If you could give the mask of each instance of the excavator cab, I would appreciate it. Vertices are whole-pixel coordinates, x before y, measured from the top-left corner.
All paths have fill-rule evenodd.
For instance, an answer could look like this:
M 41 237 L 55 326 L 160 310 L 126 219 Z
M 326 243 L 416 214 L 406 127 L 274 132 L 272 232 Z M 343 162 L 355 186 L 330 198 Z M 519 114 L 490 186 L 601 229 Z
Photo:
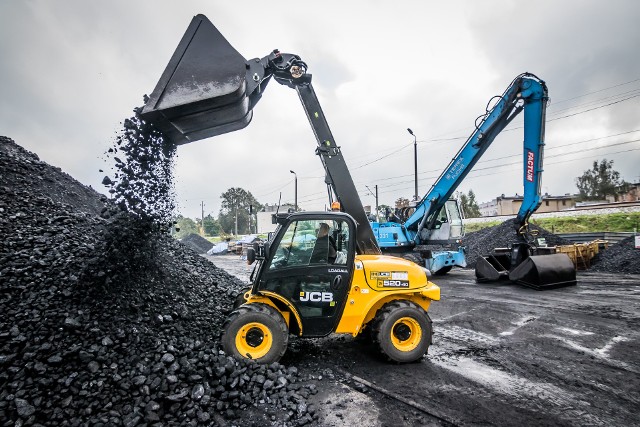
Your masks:
M 279 295 L 295 308 L 300 317 L 304 337 L 323 336 L 333 332 L 343 310 L 352 276 L 355 253 L 355 224 L 349 216 L 330 213 L 304 214 L 293 217 L 281 227 L 270 246 L 270 253 L 259 267 L 252 288 L 253 293 L 265 292 Z
M 334 333 L 359 335 L 365 328 L 384 357 L 395 362 L 412 362 L 423 356 L 431 343 L 432 327 L 427 311 L 431 301 L 439 299 L 441 290 L 428 280 L 426 271 L 413 262 L 394 257 L 357 254 L 356 223 L 349 214 L 338 212 L 302 212 L 278 217 L 279 227 L 267 242 L 251 251 L 250 259 L 256 261 L 251 286 L 241 297 L 225 323 L 221 340 L 224 351 L 238 358 L 250 358 L 263 363 L 270 363 L 279 359 L 286 351 L 289 333 L 308 338 L 321 337 Z

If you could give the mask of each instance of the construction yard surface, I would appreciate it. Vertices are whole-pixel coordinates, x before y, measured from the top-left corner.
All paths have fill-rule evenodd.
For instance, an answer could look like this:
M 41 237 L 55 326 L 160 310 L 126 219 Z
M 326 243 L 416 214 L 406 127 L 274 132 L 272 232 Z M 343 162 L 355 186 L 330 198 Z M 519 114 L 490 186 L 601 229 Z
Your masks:
M 163 223 L 147 220 L 162 216 L 168 205 L 150 211 L 136 209 L 153 203 L 158 193 L 170 188 L 165 175 L 155 173 L 141 161 L 149 155 L 136 153 L 130 161 L 151 183 L 125 179 L 112 186 L 118 198 L 103 196 L 5 137 L 0 137 L 0 286 L 0 426 L 123 425 L 127 426 L 208 425 L 264 426 L 535 425 L 639 425 L 635 412 L 639 402 L 638 322 L 640 287 L 640 252 L 629 242 L 620 242 L 601 253 L 588 273 L 579 272 L 577 286 L 541 292 L 511 284 L 477 285 L 472 270 L 454 270 L 445 276 L 432 278 L 442 288 L 442 300 L 434 302 L 429 312 L 436 332 L 428 356 L 416 363 L 401 365 L 382 362 L 366 339 L 334 335 L 314 340 L 291 339 L 282 362 L 263 366 L 249 360 L 234 360 L 220 349 L 219 336 L 236 297 L 247 284 L 251 269 L 238 255 L 207 257 L 170 237 Z M 501 227 L 466 237 L 475 252 L 500 242 Z
M 579 272 L 577 286 L 541 292 L 511 284 L 476 284 L 473 271 L 457 269 L 442 277 L 432 278 L 442 289 L 442 300 L 433 303 L 429 312 L 434 324 L 434 342 L 425 358 L 419 363 L 396 365 L 383 362 L 365 340 L 334 335 L 318 340 L 291 340 L 282 363 L 297 365 L 305 375 L 316 376 L 319 393 L 309 398 L 319 411 L 321 425 L 586 425 L 640 425 L 636 412 L 640 404 L 640 356 L 637 350 L 640 336 L 640 276 Z M 208 257 L 215 265 L 246 281 L 250 271 L 238 256 Z

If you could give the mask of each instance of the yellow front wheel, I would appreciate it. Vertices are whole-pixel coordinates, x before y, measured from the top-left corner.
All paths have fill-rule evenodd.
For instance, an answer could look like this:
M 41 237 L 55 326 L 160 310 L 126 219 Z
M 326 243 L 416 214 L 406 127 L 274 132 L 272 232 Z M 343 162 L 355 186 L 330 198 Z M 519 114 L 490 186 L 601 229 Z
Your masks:
M 417 348 L 421 342 L 422 336 L 422 328 L 416 319 L 412 317 L 402 317 L 394 323 L 391 329 L 391 341 L 394 347 L 403 352 L 410 352 Z
M 409 301 L 394 301 L 387 304 L 377 313 L 372 325 L 372 336 L 380 351 L 386 358 L 392 361 L 403 363 L 413 362 L 421 358 L 427 351 L 432 339 L 432 325 L 427 313 L 420 307 Z
M 273 346 L 273 338 L 271 330 L 265 325 L 259 322 L 251 322 L 241 327 L 236 334 L 235 343 L 236 348 L 241 355 L 250 355 L 250 359 L 259 359 L 265 356 Z
M 278 361 L 286 350 L 288 339 L 288 330 L 284 319 L 280 313 L 272 307 L 259 303 L 242 305 L 232 312 L 223 327 L 223 332 L 221 343 L 225 352 L 237 358 L 253 359 L 261 363 L 272 363 Z

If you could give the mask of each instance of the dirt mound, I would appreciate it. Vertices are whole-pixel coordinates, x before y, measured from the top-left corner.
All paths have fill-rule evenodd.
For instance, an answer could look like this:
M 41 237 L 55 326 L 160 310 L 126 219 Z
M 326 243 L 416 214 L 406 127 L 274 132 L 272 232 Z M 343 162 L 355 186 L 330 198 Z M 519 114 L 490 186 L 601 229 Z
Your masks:
M 600 272 L 615 273 L 640 274 L 640 249 L 635 249 L 635 236 L 630 236 L 604 250 L 601 250 L 592 263 L 591 270 Z
M 79 425 L 84 424 L 129 425 L 161 423 L 167 425 L 225 424 L 225 419 L 247 417 L 256 401 L 281 421 L 311 417 L 304 409 L 305 397 L 315 389 L 299 382 L 296 369 L 276 364 L 265 366 L 232 360 L 219 350 L 217 339 L 231 302 L 243 284 L 139 217 L 123 210 L 18 146 L 10 138 L 0 137 L 0 244 L 0 388 L 0 419 L 22 425 Z M 51 185 L 64 185 L 66 193 L 62 196 L 51 191 Z
M 180 240 L 184 244 L 190 247 L 198 253 L 201 254 L 205 253 L 213 247 L 213 243 L 212 243 L 203 237 L 197 234 L 193 233 Z
M 495 248 L 507 248 L 513 243 L 520 241 L 516 229 L 516 223 L 515 219 L 510 219 L 496 226 L 482 229 L 476 232 L 470 233 L 464 237 L 463 242 L 467 249 L 466 258 L 468 268 L 475 268 L 476 261 L 479 257 L 488 255 Z M 572 243 L 548 231 L 541 227 L 531 224 L 529 230 L 537 230 L 537 238 L 544 238 L 548 246 L 569 244 Z

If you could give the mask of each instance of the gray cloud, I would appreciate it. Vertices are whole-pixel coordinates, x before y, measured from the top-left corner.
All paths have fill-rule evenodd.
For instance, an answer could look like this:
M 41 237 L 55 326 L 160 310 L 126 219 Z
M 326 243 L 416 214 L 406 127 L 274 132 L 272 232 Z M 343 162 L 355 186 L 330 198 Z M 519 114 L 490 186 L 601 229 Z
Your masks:
M 280 2 L 278 7 L 266 8 L 263 2 L 210 2 L 112 1 L 107 4 L 77 0 L 53 1 L 0 2 L 0 131 L 83 182 L 100 188 L 102 155 L 120 124 L 153 88 L 193 15 L 205 13 L 228 39 L 247 58 L 266 55 L 275 48 L 303 56 L 314 75 L 314 85 L 335 136 L 342 148 L 364 202 L 373 203 L 364 186 L 380 185 L 381 203 L 391 204 L 398 196 L 410 197 L 413 192 L 411 136 L 405 130 L 410 126 L 419 137 L 420 191 L 424 192 L 462 144 L 463 138 L 434 143 L 433 139 L 466 137 L 491 96 L 501 93 L 516 75 L 526 70 L 537 74 L 549 83 L 551 99 L 549 119 L 605 104 L 604 97 L 640 89 L 640 81 L 602 92 L 606 88 L 640 78 L 640 61 L 636 53 L 640 38 L 635 20 L 640 14 L 640 4 L 634 1 L 545 1 L 525 4 L 517 1 L 405 2 L 327 1 L 301 9 L 298 2 Z M 264 203 L 293 199 L 292 168 L 298 173 L 301 205 L 307 209 L 323 208 L 325 196 L 321 167 L 314 153 L 315 141 L 294 91 L 273 83 L 256 109 L 253 123 L 242 131 L 180 147 L 177 168 L 179 197 L 185 215 L 198 216 L 201 199 L 214 214 L 219 208 L 219 195 L 231 186 L 243 186 Z M 543 189 L 558 194 L 576 191 L 572 179 L 601 157 L 613 158 L 626 180 L 638 180 L 638 151 L 610 155 L 614 148 L 587 151 L 603 141 L 577 145 L 584 153 L 558 156 L 577 147 L 553 148 L 564 144 L 640 128 L 637 97 L 614 105 L 548 123 L 548 156 Z M 481 201 L 506 193 L 521 191 L 521 174 L 516 166 L 473 172 L 459 190 L 473 189 Z M 478 168 L 518 161 L 522 136 L 519 130 L 502 133 L 487 153 L 484 159 L 515 154 L 512 160 L 478 164 Z M 255 163 L 254 173 L 237 174 L 238 164 Z M 620 146 L 620 150 L 640 148 L 636 143 Z

